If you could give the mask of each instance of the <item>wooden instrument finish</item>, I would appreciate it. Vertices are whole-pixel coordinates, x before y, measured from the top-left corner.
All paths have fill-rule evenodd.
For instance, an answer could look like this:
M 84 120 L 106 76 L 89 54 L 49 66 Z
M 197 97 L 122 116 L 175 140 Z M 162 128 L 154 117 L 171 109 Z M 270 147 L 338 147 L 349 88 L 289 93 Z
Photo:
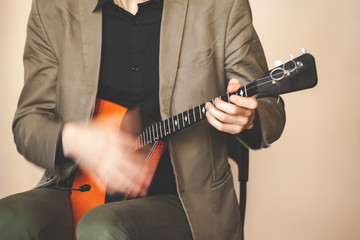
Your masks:
M 72 205 L 74 220 L 74 229 L 76 229 L 78 222 L 85 213 L 95 207 L 105 203 L 106 189 L 106 185 L 92 172 L 78 169 L 75 175 L 72 188 L 78 189 L 82 186 L 87 185 L 91 186 L 90 190 L 85 192 L 77 191 L 72 191 L 70 198 Z M 134 192 L 133 188 L 123 195 L 123 200 L 146 196 L 149 187 L 161 156 L 165 148 L 165 143 L 161 141 L 155 141 L 150 148 L 144 163 L 144 167 L 139 176 L 136 185 L 140 187 L 141 191 Z M 120 130 L 121 124 L 126 114 L 128 109 L 122 106 L 103 99 L 97 99 L 93 121 L 100 122 L 110 125 Z

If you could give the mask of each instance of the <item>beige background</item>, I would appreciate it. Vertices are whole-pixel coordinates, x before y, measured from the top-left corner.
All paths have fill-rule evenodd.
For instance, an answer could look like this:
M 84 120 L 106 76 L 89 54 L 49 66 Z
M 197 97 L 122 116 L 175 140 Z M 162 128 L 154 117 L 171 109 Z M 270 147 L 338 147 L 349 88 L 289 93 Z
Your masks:
M 299 55 L 301 47 L 305 47 L 316 57 L 318 70 L 319 83 L 316 88 L 306 91 L 285 95 L 287 115 L 287 123 L 283 136 L 271 148 L 251 153 L 250 177 L 248 195 L 248 204 L 246 220 L 246 240 L 269 239 L 351 240 L 360 238 L 360 112 L 358 96 L 360 87 L 359 71 L 360 37 L 360 2 L 356 0 L 337 1 L 333 0 L 251 0 L 255 26 L 262 40 L 270 67 L 276 59 L 286 60 L 289 54 Z M 17 100 L 22 84 L 23 71 L 22 66 L 22 56 L 27 18 L 30 7 L 30 0 L 0 1 L 0 75 L 1 79 L 0 98 L 0 133 L 0 198 L 11 194 L 29 189 L 35 185 L 42 171 L 24 160 L 16 151 L 11 132 L 11 123 Z

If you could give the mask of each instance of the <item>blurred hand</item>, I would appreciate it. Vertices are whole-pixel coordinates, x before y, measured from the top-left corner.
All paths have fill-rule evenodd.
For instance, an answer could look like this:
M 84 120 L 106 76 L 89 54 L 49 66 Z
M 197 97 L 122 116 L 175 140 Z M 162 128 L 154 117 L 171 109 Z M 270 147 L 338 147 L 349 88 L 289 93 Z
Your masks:
M 208 102 L 205 106 L 206 110 L 207 110 L 206 115 L 209 123 L 217 129 L 221 131 L 233 134 L 237 134 L 241 132 L 246 129 L 250 129 L 253 127 L 255 116 L 255 110 L 257 107 L 257 100 L 253 97 L 243 97 L 236 95 L 232 95 L 230 98 L 230 103 L 224 101 L 217 97 L 214 101 L 214 105 Z M 230 79 L 227 89 L 227 92 L 232 93 L 237 91 L 241 86 L 240 82 L 236 79 Z
M 131 146 L 135 137 L 130 134 L 120 131 L 117 127 L 101 122 L 94 122 L 90 124 L 69 122 L 64 125 L 62 136 L 63 148 L 65 157 L 69 157 L 78 163 L 79 167 L 84 170 L 93 171 L 104 185 L 106 183 L 107 191 L 111 193 L 119 192 L 126 193 L 132 188 L 136 192 L 140 191 L 139 187 L 135 183 L 140 173 L 144 166 L 143 161 L 146 157 L 137 152 L 130 152 Z

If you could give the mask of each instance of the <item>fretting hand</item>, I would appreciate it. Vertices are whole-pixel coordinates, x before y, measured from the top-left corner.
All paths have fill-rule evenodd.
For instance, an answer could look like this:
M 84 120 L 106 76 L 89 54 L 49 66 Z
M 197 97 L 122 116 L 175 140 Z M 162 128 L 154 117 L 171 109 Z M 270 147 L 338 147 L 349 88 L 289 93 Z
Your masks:
M 250 129 L 253 127 L 255 116 L 255 110 L 257 107 L 257 100 L 253 97 L 243 97 L 236 95 L 232 95 L 230 98 L 230 103 L 224 101 L 217 97 L 214 101 L 214 105 L 208 102 L 205 106 L 206 110 L 207 110 L 206 115 L 209 123 L 217 129 L 221 131 L 233 134 L 237 134 L 241 132 L 246 129 Z M 236 79 L 231 79 L 228 84 L 227 88 L 227 92 L 232 93 L 237 91 L 241 86 L 240 82 Z

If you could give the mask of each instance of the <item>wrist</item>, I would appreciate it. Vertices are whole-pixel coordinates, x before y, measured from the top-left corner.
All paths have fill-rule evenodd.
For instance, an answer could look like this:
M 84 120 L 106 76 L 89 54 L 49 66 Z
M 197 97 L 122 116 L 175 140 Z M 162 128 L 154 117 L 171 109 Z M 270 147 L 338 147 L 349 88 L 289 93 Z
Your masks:
M 76 146 L 75 141 L 76 143 L 76 139 L 78 128 L 78 124 L 71 122 L 67 122 L 69 123 L 65 123 L 65 124 L 62 131 L 62 139 L 63 153 L 65 157 L 69 158 L 76 159 L 76 154 L 74 150 L 74 146 Z

